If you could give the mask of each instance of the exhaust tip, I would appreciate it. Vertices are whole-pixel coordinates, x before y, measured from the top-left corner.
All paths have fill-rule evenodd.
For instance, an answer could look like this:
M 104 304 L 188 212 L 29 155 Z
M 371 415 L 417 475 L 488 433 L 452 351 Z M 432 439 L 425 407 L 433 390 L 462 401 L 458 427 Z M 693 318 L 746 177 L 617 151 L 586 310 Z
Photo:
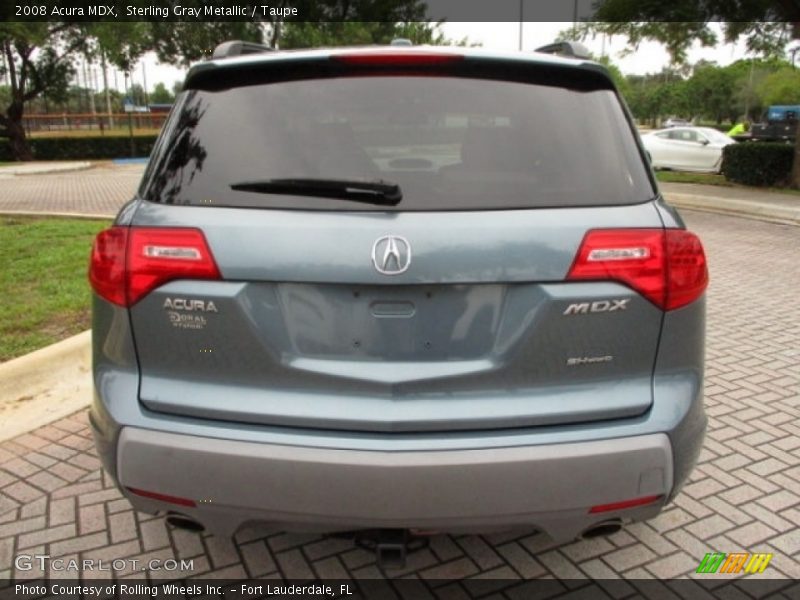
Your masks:
M 166 518 L 166 522 L 173 527 L 176 528 L 197 533 L 201 533 L 205 531 L 205 527 L 199 522 L 187 516 L 175 513 L 171 513 Z
M 622 529 L 622 522 L 619 520 L 611 520 L 609 521 L 605 521 L 591 526 L 582 533 L 581 538 L 586 539 L 592 539 L 592 538 L 608 536 L 618 532 Z

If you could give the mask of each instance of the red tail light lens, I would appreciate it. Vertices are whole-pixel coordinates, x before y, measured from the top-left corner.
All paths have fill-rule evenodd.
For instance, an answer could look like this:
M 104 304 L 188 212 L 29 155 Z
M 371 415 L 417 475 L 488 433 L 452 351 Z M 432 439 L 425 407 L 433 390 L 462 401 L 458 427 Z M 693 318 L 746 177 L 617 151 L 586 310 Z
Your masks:
M 331 60 L 349 65 L 368 66 L 429 66 L 452 64 L 463 60 L 463 55 L 439 52 L 397 51 L 389 52 L 365 52 L 340 54 L 331 56 Z
M 131 306 L 152 290 L 169 281 L 177 279 L 220 279 L 219 271 L 202 232 L 196 229 L 133 228 L 130 236 L 127 261 L 128 283 L 128 302 Z
M 122 227 L 113 227 L 100 232 L 95 238 L 91 254 L 89 273 L 90 284 L 97 294 L 110 302 L 122 306 L 126 306 L 126 289 L 125 260 L 129 229 Z
M 155 288 L 174 279 L 220 279 L 219 271 L 202 232 L 198 229 L 178 228 L 135 228 L 113 227 L 98 234 L 92 252 L 89 276 L 93 289 L 103 298 L 121 306 L 131 306 Z
M 666 310 L 672 310 L 690 303 L 699 297 L 707 287 L 709 278 L 706 259 L 701 242 L 694 234 L 684 230 L 666 230 L 667 274 L 667 278 L 669 283 L 667 291 Z
M 612 280 L 624 283 L 641 294 L 663 310 L 672 310 L 688 304 L 700 297 L 708 285 L 708 275 L 705 257 L 701 243 L 695 235 L 684 230 L 640 229 L 623 229 L 619 230 L 592 230 L 586 234 L 568 275 L 567 280 Z
M 665 299 L 664 244 L 663 230 L 641 229 L 629 230 L 595 230 L 588 232 L 584 239 L 568 276 L 569 280 L 617 280 L 634 289 L 658 306 L 663 308 Z

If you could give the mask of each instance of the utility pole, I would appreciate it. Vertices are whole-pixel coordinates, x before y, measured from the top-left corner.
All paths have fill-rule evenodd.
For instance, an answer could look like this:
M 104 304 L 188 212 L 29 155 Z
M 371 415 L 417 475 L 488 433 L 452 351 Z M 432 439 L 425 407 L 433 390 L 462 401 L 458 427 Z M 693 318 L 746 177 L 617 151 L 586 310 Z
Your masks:
M 82 64 L 83 68 L 83 73 L 84 81 L 87 92 L 89 103 L 90 111 L 94 118 L 96 114 L 96 109 L 95 104 L 94 93 L 89 76 L 90 67 L 85 60 Z
M 147 87 L 146 72 L 145 61 L 143 57 L 142 62 L 142 70 L 144 90 L 144 105 L 147 106 L 149 105 Z
M 109 120 L 109 128 L 114 129 L 114 121 L 111 104 L 109 90 L 106 58 L 104 50 L 101 50 L 101 60 L 103 79 L 104 91 L 106 110 Z M 116 86 L 116 72 L 115 74 L 115 88 Z
M 746 92 L 745 101 L 745 118 L 749 120 L 750 102 L 750 98 L 752 93 L 754 68 L 754 63 L 752 58 L 750 61 L 750 67 L 748 87 Z
M 523 0 L 519 0 L 519 51 L 523 51 L 523 25 L 524 21 L 523 8 Z
M 133 127 L 131 107 L 125 107 L 128 114 L 129 144 L 130 144 L 130 156 L 133 157 L 135 156 L 135 149 L 133 131 Z M 130 99 L 128 92 L 128 81 L 130 75 L 131 87 L 131 92 L 133 83 L 132 74 L 127 71 L 124 73 L 125 77 L 125 94 L 126 98 Z

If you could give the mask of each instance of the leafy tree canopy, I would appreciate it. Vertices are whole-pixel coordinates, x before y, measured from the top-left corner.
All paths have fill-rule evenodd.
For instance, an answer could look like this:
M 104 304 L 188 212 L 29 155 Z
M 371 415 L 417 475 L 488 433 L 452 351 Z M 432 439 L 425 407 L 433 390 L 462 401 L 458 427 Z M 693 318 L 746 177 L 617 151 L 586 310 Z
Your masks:
M 183 65 L 208 57 L 218 43 L 235 38 L 288 48 L 327 45 L 385 43 L 397 36 L 409 37 L 417 43 L 446 43 L 437 24 L 419 23 L 425 16 L 425 3 L 419 0 L 292 0 L 291 4 L 309 22 L 286 22 L 268 19 L 262 22 L 236 22 L 222 21 L 191 23 L 153 22 L 0 22 L 0 77 L 6 76 L 10 82 L 9 90 L 0 99 L 0 135 L 8 137 L 14 156 L 24 160 L 32 157 L 26 141 L 22 120 L 26 104 L 46 93 L 48 100 L 65 99 L 75 71 L 74 64 L 80 58 L 110 63 L 127 72 L 144 52 L 154 51 L 161 62 Z M 210 4 L 222 6 L 229 4 L 224 0 L 181 0 L 184 7 L 204 7 Z M 276 8 L 290 5 L 288 0 L 276 0 L 270 4 Z M 132 4 L 147 5 L 147 0 L 132 0 Z
M 720 41 L 733 42 L 744 36 L 749 51 L 765 56 L 782 56 L 788 40 L 800 38 L 800 3 L 790 0 L 676 0 L 668 2 L 652 0 L 599 0 L 593 23 L 583 23 L 578 29 L 581 37 L 601 33 L 626 36 L 634 51 L 642 40 L 658 41 L 664 45 L 675 63 L 685 63 L 688 50 L 696 41 L 703 46 L 714 46 Z M 712 26 L 713 22 L 722 22 L 722 41 Z
M 583 38 L 600 33 L 625 36 L 634 50 L 642 40 L 660 41 L 666 48 L 675 64 L 686 64 L 688 50 L 696 41 L 705 46 L 714 46 L 719 40 L 711 22 L 720 22 L 723 40 L 730 43 L 744 37 L 749 51 L 764 57 L 784 57 L 789 40 L 800 39 L 800 2 L 793 0 L 674 0 L 667 2 L 661 0 L 598 0 L 594 17 L 596 22 L 581 24 L 579 36 Z M 791 186 L 800 188 L 800 127 L 798 127 L 791 181 Z M 783 97 L 784 90 L 771 85 L 775 97 Z

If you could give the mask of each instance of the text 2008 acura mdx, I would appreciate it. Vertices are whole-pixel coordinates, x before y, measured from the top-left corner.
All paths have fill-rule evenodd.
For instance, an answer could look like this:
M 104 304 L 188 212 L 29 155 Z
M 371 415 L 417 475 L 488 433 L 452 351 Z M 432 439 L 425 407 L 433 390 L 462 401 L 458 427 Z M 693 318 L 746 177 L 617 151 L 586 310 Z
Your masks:
M 173 512 L 172 522 L 229 534 L 251 521 L 293 530 L 470 531 L 530 525 L 559 540 L 614 530 L 625 521 L 651 518 L 674 497 L 698 456 L 706 423 L 702 401 L 706 264 L 701 244 L 660 196 L 630 118 L 605 69 L 591 62 L 542 54 L 498 54 L 464 48 L 382 48 L 273 52 L 212 59 L 192 68 L 152 154 L 138 194 L 96 240 L 91 259 L 95 399 L 90 416 L 102 462 L 136 510 Z

